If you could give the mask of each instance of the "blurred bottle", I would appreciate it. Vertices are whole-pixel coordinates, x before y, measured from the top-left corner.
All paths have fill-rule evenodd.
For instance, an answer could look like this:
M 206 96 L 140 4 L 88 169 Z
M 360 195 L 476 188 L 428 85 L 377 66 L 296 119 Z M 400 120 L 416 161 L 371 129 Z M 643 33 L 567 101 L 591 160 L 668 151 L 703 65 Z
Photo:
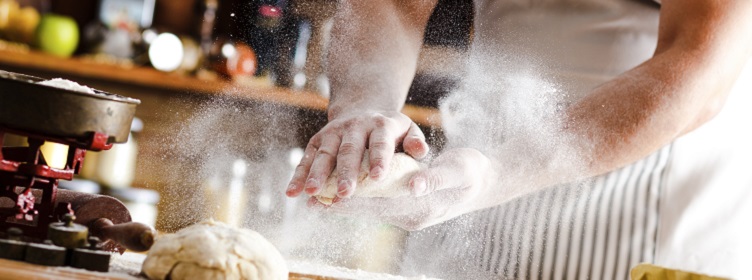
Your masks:
M 235 42 L 225 38 L 217 40 L 210 51 L 209 58 L 211 62 L 211 68 L 221 76 L 227 79 L 236 79 L 253 76 L 257 71 L 258 64 L 256 55 L 252 48 L 241 42 Z
M 258 61 L 258 65 L 256 73 L 257 76 L 265 76 L 269 78 L 273 81 L 279 76 L 278 66 L 280 54 L 279 44 L 283 39 L 284 34 L 283 21 L 286 16 L 285 10 L 287 6 L 287 1 L 283 0 L 257 0 L 245 2 L 235 9 L 237 12 L 233 13 L 237 23 L 236 34 L 238 35 L 233 37 L 250 46 L 256 54 Z
M 202 56 L 205 58 L 209 57 L 212 47 L 215 41 L 214 31 L 219 4 L 217 0 L 204 0 L 198 2 L 202 5 L 198 8 L 200 15 L 200 20 L 198 34 Z
M 159 202 L 160 196 L 158 192 L 150 189 L 132 188 L 124 188 L 122 189 L 110 189 L 104 192 L 104 194 L 114 197 L 121 201 L 125 205 L 129 212 L 133 221 L 143 223 L 151 226 L 155 226 L 158 212 L 156 204 Z
M 130 187 L 134 179 L 135 175 L 136 160 L 138 151 L 137 142 L 133 135 L 133 132 L 139 132 L 143 128 L 143 124 L 140 119 L 134 118 L 131 128 L 131 132 L 128 142 L 120 144 L 113 145 L 110 150 L 98 152 L 87 152 L 85 160 L 80 173 L 81 177 L 95 181 L 106 187 L 123 189 Z
M 219 170 L 203 182 L 203 197 L 207 206 L 214 206 L 214 209 L 206 209 L 210 214 L 212 218 L 230 225 L 238 227 L 242 226 L 243 220 L 245 217 L 245 208 L 248 203 L 248 191 L 246 179 L 248 163 L 245 159 L 237 159 L 230 163 L 224 162 L 219 164 Z
M 83 50 L 87 52 L 102 55 L 110 56 L 111 60 L 134 60 L 138 65 L 146 62 L 145 54 L 148 46 L 144 45 L 143 31 L 152 27 L 154 16 L 155 0 L 133 1 L 100 0 L 98 5 L 97 18 L 85 25 L 83 32 Z
M 325 55 L 332 23 L 332 18 L 336 11 L 336 0 L 298 0 L 290 3 L 289 12 L 283 23 L 284 34 L 280 34 L 279 52 L 279 78 L 277 82 L 280 85 L 319 93 L 328 98 L 329 92 L 328 80 L 325 74 Z

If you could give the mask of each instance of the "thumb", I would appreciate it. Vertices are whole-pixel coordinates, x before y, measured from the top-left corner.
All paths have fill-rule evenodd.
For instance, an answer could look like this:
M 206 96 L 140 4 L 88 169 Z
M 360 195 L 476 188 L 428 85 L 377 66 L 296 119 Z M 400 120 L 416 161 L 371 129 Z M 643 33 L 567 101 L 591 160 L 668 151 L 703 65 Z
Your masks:
M 423 170 L 415 174 L 410 180 L 410 190 L 414 196 L 418 197 L 426 195 L 438 190 L 444 189 L 448 188 L 448 178 L 457 177 L 455 176 L 444 176 L 445 172 L 443 172 L 438 168 L 431 167 L 425 170 Z
M 481 177 L 488 166 L 488 160 L 476 150 L 470 149 L 454 149 L 448 151 L 441 155 L 433 162 L 429 168 L 418 172 L 410 179 L 409 186 L 413 195 L 418 196 L 423 196 L 431 193 L 437 191 L 454 188 L 464 188 L 470 186 Z
M 419 159 L 423 158 L 428 154 L 429 148 L 428 144 L 426 142 L 424 134 L 414 121 L 412 122 L 403 140 L 403 150 L 408 154 L 414 158 Z

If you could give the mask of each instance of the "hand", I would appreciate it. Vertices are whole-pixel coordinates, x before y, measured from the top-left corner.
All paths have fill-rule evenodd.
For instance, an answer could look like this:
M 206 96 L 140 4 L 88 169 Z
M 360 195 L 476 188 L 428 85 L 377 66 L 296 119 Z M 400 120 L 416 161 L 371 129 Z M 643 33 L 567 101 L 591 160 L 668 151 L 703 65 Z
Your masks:
M 394 198 L 335 198 L 335 203 L 329 206 L 322 205 L 314 197 L 309 200 L 308 205 L 313 208 L 345 215 L 376 219 L 409 230 L 416 230 L 440 223 L 463 214 L 489 206 L 485 198 L 486 194 L 496 182 L 497 174 L 491 160 L 475 149 L 464 148 L 450 150 L 437 157 L 430 167 L 417 173 L 411 178 L 409 186 L 414 196 L 410 196 Z
M 310 195 L 317 195 L 323 188 L 323 184 L 333 171 L 335 166 L 338 166 L 338 197 L 348 197 L 355 191 L 358 174 L 366 147 L 369 148 L 370 177 L 375 180 L 379 180 L 384 175 L 383 171 L 388 169 L 397 146 L 401 144 L 404 151 L 415 158 L 423 158 L 428 152 L 428 146 L 425 141 L 425 137 L 416 124 L 405 115 L 399 112 L 367 112 L 356 115 L 347 115 L 332 120 L 314 136 L 310 140 L 305 150 L 303 158 L 297 167 L 286 192 L 289 197 L 299 196 L 304 191 Z

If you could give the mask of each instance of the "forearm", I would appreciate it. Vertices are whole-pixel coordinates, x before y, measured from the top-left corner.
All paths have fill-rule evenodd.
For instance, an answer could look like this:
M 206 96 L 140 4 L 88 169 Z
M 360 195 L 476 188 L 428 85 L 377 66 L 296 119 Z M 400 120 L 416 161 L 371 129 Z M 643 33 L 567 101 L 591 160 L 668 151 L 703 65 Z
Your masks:
M 748 16 L 752 9 L 746 2 L 717 2 L 713 5 L 732 5 L 738 3 L 738 7 L 723 7 L 728 13 L 721 16 L 715 15 L 709 18 L 703 12 L 712 11 L 718 7 L 697 7 L 699 2 L 690 3 L 673 2 L 661 12 L 667 14 L 685 12 L 682 16 L 688 18 L 687 24 L 673 26 L 671 21 L 661 23 L 661 37 L 654 57 L 637 67 L 596 88 L 584 98 L 568 108 L 558 118 L 562 121 L 551 128 L 545 145 L 536 144 L 527 133 L 509 136 L 496 155 L 491 156 L 498 170 L 503 170 L 492 182 L 490 200 L 485 200 L 486 207 L 550 186 L 599 175 L 625 166 L 649 155 L 679 137 L 699 127 L 719 112 L 741 70 L 752 54 L 752 39 L 745 35 L 752 26 Z M 694 14 L 676 8 L 673 4 L 697 6 L 689 8 Z
M 328 54 L 328 74 L 331 83 L 332 93 L 329 109 L 329 120 L 341 115 L 361 111 L 366 108 L 378 111 L 398 111 L 402 108 L 410 85 L 414 76 L 419 52 L 422 43 L 425 26 L 436 1 L 422 1 L 342 1 L 337 13 Z
M 677 50 L 672 50 L 655 57 L 641 66 L 596 89 L 594 93 L 568 110 L 568 128 L 582 144 L 577 148 L 585 161 L 587 176 L 600 174 L 626 165 L 650 154 L 682 135 L 700 126 L 719 112 L 742 65 L 726 58 L 727 63 L 717 63 L 718 59 L 713 55 L 701 54 L 695 59 L 686 59 L 690 54 Z
M 752 52 L 752 40 L 746 35 L 752 26 L 747 18 L 751 10 L 749 4 L 733 5 L 731 1 L 723 4 L 667 3 L 662 12 L 662 19 L 680 17 L 689 19 L 680 24 L 676 21 L 662 20 L 658 46 L 654 57 L 634 69 L 595 89 L 593 93 L 570 108 L 567 113 L 568 130 L 588 146 L 577 147 L 583 156 L 587 158 L 587 176 L 597 175 L 626 165 L 650 154 L 682 135 L 693 130 L 708 121 L 720 111 L 733 85 Z M 691 12 L 675 8 L 675 4 L 696 6 L 688 8 Z M 727 10 L 722 16 L 710 15 L 707 10 L 718 12 Z

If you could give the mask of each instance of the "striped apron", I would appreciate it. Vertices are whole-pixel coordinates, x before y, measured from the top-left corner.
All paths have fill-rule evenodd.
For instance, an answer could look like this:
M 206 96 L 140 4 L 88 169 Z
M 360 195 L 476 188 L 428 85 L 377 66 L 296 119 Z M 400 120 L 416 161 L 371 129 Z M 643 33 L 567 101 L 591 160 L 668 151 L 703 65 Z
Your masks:
M 624 168 L 576 185 L 564 185 L 550 188 L 512 201 L 500 206 L 464 215 L 446 223 L 411 233 L 406 248 L 407 255 L 401 264 L 404 275 L 424 274 L 447 279 L 628 279 L 630 268 L 641 262 L 653 262 L 654 257 L 660 206 L 660 195 L 671 150 L 669 146 L 652 155 Z

